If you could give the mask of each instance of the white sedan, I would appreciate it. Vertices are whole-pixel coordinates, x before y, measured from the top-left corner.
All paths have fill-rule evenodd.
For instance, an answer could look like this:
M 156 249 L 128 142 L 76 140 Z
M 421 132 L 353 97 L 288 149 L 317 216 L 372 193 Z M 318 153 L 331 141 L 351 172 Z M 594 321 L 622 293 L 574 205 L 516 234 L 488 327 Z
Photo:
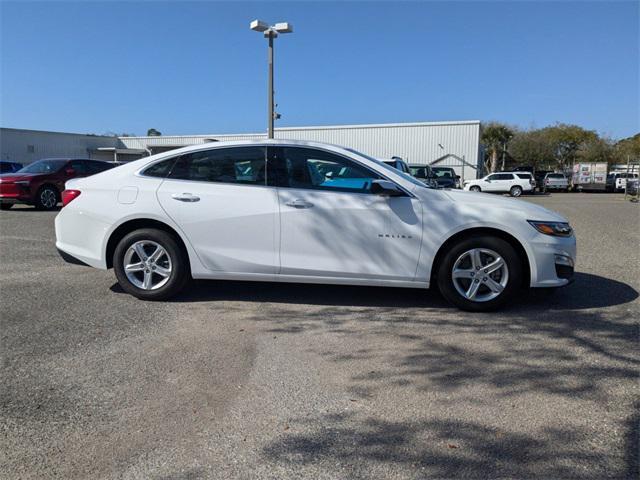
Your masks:
M 571 282 L 577 246 L 568 220 L 554 212 L 526 202 L 460 191 L 435 189 L 371 157 L 346 148 L 314 142 L 265 140 L 253 142 L 225 142 L 192 146 L 148 157 L 90 177 L 68 181 L 63 196 L 64 206 L 56 218 L 56 246 L 65 260 L 102 269 L 114 268 L 118 282 L 125 291 L 143 300 L 163 300 L 177 294 L 191 278 L 429 288 L 436 285 L 447 300 L 463 309 L 475 311 L 492 310 L 513 298 L 522 287 L 561 287 Z

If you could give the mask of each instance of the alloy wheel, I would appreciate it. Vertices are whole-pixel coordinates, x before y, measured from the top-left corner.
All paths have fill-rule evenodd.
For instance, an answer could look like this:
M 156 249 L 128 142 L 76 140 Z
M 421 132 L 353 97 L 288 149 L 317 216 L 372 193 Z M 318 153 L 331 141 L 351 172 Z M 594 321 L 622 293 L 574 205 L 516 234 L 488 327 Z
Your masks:
M 123 259 L 123 263 L 124 271 L 130 283 L 139 288 L 145 290 L 155 290 L 160 288 L 168 282 L 170 278 L 172 270 L 172 261 L 166 249 L 156 242 L 149 240 L 143 240 L 133 243 L 127 250 Z
M 40 201 L 43 206 L 47 209 L 51 209 L 55 207 L 57 203 L 57 198 L 55 192 L 49 188 L 46 188 L 41 191 L 40 196 Z
M 452 269 L 452 278 L 455 289 L 465 299 L 475 302 L 486 302 L 494 299 L 500 295 L 507 285 L 509 278 L 509 271 L 505 260 L 495 251 L 484 248 L 474 248 L 461 254 L 455 262 Z

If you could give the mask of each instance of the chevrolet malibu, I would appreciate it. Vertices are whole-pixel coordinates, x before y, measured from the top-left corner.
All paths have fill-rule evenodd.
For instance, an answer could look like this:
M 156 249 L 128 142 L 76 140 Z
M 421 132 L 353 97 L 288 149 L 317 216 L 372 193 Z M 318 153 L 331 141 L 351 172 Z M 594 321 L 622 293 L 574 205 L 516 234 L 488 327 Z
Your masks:
M 270 140 L 254 142 L 223 142 L 188 147 L 148 157 L 93 176 L 68 181 L 62 196 L 64 205 L 55 221 L 57 249 L 66 261 L 102 269 L 112 269 L 123 290 L 143 300 L 166 300 L 184 288 L 190 278 L 427 288 L 436 286 L 447 300 L 463 310 L 480 311 L 495 309 L 511 299 L 524 287 L 557 288 L 568 284 L 572 278 L 576 253 L 575 237 L 566 219 L 556 213 L 523 201 L 461 191 L 435 189 L 369 156 L 350 149 L 315 142 Z

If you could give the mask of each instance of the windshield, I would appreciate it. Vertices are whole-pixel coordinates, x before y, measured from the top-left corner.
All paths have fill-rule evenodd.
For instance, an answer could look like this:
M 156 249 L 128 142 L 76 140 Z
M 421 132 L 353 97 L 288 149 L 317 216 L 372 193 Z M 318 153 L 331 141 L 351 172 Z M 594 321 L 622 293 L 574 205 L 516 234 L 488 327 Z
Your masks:
M 67 162 L 67 160 L 41 160 L 30 164 L 27 166 L 19 170 L 17 173 L 37 173 L 41 174 L 50 173 L 54 173 L 61 169 Z
M 350 148 L 345 148 L 345 150 L 367 159 L 373 162 L 382 167 L 386 170 L 399 175 L 408 181 L 417 186 L 424 188 L 433 188 L 418 180 L 412 176 L 393 167 L 388 165 L 384 162 L 370 156 L 362 153 Z

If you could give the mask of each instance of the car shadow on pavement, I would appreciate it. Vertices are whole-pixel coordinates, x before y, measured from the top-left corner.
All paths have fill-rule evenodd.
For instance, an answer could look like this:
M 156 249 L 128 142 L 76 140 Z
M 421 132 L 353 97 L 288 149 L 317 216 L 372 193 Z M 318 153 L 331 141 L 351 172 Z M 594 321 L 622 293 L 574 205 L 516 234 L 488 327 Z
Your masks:
M 198 281 L 171 302 L 203 302 L 212 310 L 223 301 L 262 303 L 257 309 L 221 304 L 221 311 L 243 310 L 242 321 L 248 321 L 274 341 L 285 336 L 303 336 L 304 354 L 319 357 L 331 371 L 340 372 L 344 383 L 344 404 L 338 409 L 318 410 L 287 418 L 287 428 L 276 432 L 257 452 L 268 466 L 299 471 L 301 478 L 324 470 L 328 477 L 361 479 L 379 477 L 410 478 L 638 478 L 638 405 L 629 401 L 640 363 L 637 351 L 638 328 L 631 307 L 621 306 L 638 299 L 638 291 L 625 283 L 586 273 L 578 273 L 573 284 L 550 295 L 533 291 L 503 310 L 488 314 L 463 313 L 447 305 L 437 293 L 424 290 L 247 282 Z M 425 410 L 417 408 L 414 420 L 375 407 L 392 393 L 400 405 L 417 394 L 425 397 Z M 625 415 L 613 417 L 606 406 L 615 398 Z M 503 422 L 510 416 L 522 416 L 523 422 Z M 585 421 L 572 420 L 574 412 L 580 412 Z M 593 448 L 609 441 L 612 446 Z M 486 417 L 474 415 L 475 411 L 485 412 Z
M 252 282 L 205 280 L 192 281 L 185 290 L 169 301 L 172 302 L 235 301 L 344 306 L 452 308 L 435 290 L 356 286 L 282 283 L 278 282 Z M 550 309 L 557 310 L 576 310 L 608 307 L 630 302 L 638 298 L 639 293 L 628 284 L 596 275 L 585 273 L 577 273 L 573 284 L 553 291 L 542 289 L 525 290 L 519 300 L 506 307 L 509 311 L 536 310 Z M 110 288 L 113 292 L 124 293 L 117 283 Z

